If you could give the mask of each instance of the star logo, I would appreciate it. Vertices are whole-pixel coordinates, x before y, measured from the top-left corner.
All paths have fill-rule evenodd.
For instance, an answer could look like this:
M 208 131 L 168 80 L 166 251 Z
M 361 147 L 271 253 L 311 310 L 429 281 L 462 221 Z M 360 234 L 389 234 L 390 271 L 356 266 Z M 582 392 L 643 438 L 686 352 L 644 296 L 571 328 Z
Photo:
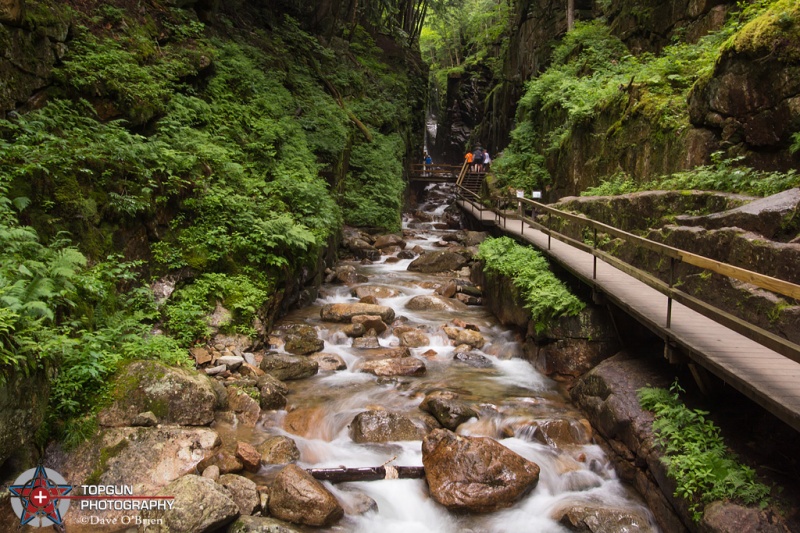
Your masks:
M 62 476 L 55 471 L 39 466 L 23 473 L 9 488 L 12 496 L 12 507 L 23 525 L 30 525 L 40 527 L 51 525 L 63 525 L 63 517 L 69 506 L 69 499 L 64 497 L 74 488 L 67 484 Z

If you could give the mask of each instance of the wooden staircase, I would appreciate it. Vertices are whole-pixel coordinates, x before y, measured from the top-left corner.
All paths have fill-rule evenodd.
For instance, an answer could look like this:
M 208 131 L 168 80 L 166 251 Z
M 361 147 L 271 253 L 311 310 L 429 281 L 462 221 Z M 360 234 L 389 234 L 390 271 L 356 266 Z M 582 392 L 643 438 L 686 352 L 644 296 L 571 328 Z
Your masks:
M 465 162 L 462 168 L 457 181 L 457 185 L 471 192 L 476 196 L 479 196 L 480 192 L 486 173 L 484 172 L 471 172 L 470 165 Z

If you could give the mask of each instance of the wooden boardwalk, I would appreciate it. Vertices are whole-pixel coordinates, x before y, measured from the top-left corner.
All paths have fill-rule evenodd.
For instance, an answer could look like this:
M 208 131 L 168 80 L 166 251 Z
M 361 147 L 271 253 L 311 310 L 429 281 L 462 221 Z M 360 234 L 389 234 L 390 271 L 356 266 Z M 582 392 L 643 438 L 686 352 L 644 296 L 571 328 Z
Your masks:
M 795 429 L 800 432 L 800 364 L 752 340 L 677 302 L 672 302 L 671 325 L 667 328 L 667 296 L 610 265 L 598 259 L 596 279 L 593 279 L 594 255 L 552 238 L 548 249 L 548 235 L 515 218 L 507 218 L 487 210 L 481 211 L 469 201 L 459 200 L 460 208 L 485 224 L 494 224 L 505 233 L 518 236 L 540 249 L 552 259 L 665 340 L 668 346 L 678 346 L 696 362 L 756 402 Z

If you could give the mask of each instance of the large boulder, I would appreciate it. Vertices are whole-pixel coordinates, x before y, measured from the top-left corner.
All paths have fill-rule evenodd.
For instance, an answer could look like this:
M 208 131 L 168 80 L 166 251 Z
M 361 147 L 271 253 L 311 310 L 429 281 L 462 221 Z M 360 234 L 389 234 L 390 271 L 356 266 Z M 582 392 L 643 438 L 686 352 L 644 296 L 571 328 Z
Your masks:
M 324 341 L 317 336 L 317 330 L 312 326 L 299 324 L 287 327 L 283 333 L 285 342 L 284 349 L 291 354 L 300 355 L 307 355 L 324 350 Z
M 318 481 L 302 468 L 292 464 L 285 467 L 277 474 L 271 486 L 269 504 L 269 511 L 272 516 L 292 523 L 320 527 L 329 527 L 344 516 L 344 510 L 333 495 Z
M 463 255 L 448 251 L 435 251 L 424 253 L 409 264 L 408 270 L 425 273 L 433 273 L 457 270 L 466 264 L 467 260 Z
M 399 333 L 398 336 L 401 346 L 405 346 L 411 348 L 417 348 L 429 345 L 430 343 L 430 338 L 425 333 L 418 329 L 410 329 L 410 330 Z
M 278 380 L 294 380 L 303 379 L 315 375 L 318 371 L 318 363 L 305 357 L 282 354 L 275 352 L 267 352 L 264 356 L 260 364 L 260 369 Z
M 353 317 L 361 315 L 378 315 L 386 323 L 391 323 L 395 317 L 395 311 L 389 307 L 371 304 L 353 303 L 339 303 L 337 304 L 326 304 L 321 310 L 321 317 L 323 321 L 342 322 L 351 322 Z
M 313 361 L 317 362 L 319 371 L 325 372 L 345 370 L 347 367 L 347 363 L 340 355 L 331 353 L 321 353 L 312 354 L 309 358 Z
M 426 433 L 408 417 L 398 413 L 379 410 L 371 410 L 359 413 L 352 421 L 350 427 L 350 433 L 352 440 L 358 443 L 372 442 L 377 443 L 414 440 L 421 440 Z
M 433 499 L 452 511 L 491 512 L 510 506 L 534 488 L 538 482 L 540 469 L 538 465 L 518 455 L 494 440 L 486 437 L 464 437 L 444 429 L 436 429 L 425 437 L 422 448 L 426 479 Z
M 239 509 L 224 487 L 209 479 L 194 475 L 188 475 L 180 478 L 163 489 L 157 495 L 174 496 L 172 508 L 167 510 L 157 510 L 145 511 L 141 513 L 142 518 L 150 520 L 147 530 L 162 533 L 203 533 L 216 531 L 233 521 L 239 516 Z
M 110 406 L 102 409 L 98 415 L 99 425 L 115 427 L 131 426 L 140 413 L 152 412 L 161 424 L 174 424 L 186 426 L 201 426 L 210 424 L 214 419 L 214 413 L 217 397 L 208 377 L 186 369 L 168 367 L 156 361 L 134 361 L 122 369 L 114 380 L 112 387 L 113 402 Z
M 365 361 L 360 364 L 359 371 L 373 374 L 379 377 L 406 376 L 416 376 L 423 375 L 426 371 L 426 366 L 424 362 L 414 357 L 405 357 L 394 359 L 382 359 Z
M 227 401 L 229 410 L 234 412 L 238 421 L 247 426 L 254 427 L 260 418 L 261 410 L 259 400 L 253 397 L 248 391 L 252 391 L 258 394 L 254 389 L 250 389 L 233 386 L 227 387 Z

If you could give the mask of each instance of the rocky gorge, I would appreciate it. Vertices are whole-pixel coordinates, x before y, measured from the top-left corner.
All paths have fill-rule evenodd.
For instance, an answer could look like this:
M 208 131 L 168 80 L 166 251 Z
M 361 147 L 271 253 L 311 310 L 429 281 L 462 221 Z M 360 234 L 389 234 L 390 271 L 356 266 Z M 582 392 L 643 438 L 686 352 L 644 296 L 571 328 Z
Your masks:
M 729 531 L 734 523 L 750 523 L 755 531 L 788 531 L 775 515 L 722 502 L 709 507 L 701 523 L 694 524 L 666 474 L 652 428 L 652 415 L 640 408 L 635 391 L 644 386 L 668 386 L 670 371 L 661 359 L 623 351 L 603 310 L 590 304 L 579 317 L 561 319 L 545 332 L 534 332 L 513 285 L 484 271 L 474 260 L 475 247 L 487 234 L 457 229 L 457 217 L 436 215 L 436 204 L 409 217 L 402 235 L 376 236 L 354 231 L 343 241 L 351 256 L 329 271 L 318 302 L 289 314 L 264 339 L 219 335 L 206 346 L 192 349 L 197 371 L 169 368 L 155 362 L 132 362 L 115 378 L 113 401 L 99 413 L 100 433 L 75 451 L 51 447 L 46 460 L 74 483 L 132 485 L 137 494 L 175 495 L 174 510 L 141 514 L 164 531 L 303 531 L 307 529 L 373 531 L 380 526 L 420 531 L 520 531 L 534 523 L 538 531 L 718 531 Z M 399 479 L 332 484 L 314 479 L 313 468 L 383 466 L 424 466 L 425 480 Z M 78 532 L 87 513 L 70 510 L 67 527 Z

